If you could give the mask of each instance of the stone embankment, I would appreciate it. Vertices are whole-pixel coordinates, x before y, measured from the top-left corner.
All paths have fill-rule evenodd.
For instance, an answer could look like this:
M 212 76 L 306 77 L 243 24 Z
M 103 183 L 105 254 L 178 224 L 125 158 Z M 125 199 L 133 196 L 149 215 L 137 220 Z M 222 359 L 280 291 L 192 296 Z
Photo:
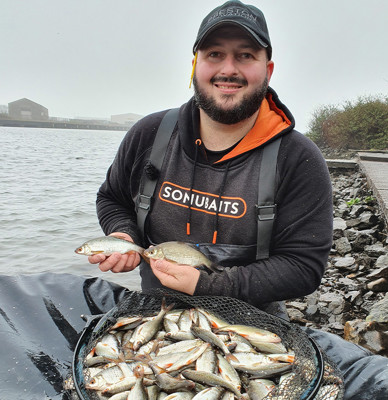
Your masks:
M 334 222 L 333 237 L 333 244 L 326 271 L 319 289 L 307 296 L 286 302 L 291 321 L 298 324 L 334 333 L 360 345 L 377 354 L 388 356 L 388 249 L 387 230 L 384 217 L 363 173 L 358 167 L 347 170 L 330 170 L 333 186 Z

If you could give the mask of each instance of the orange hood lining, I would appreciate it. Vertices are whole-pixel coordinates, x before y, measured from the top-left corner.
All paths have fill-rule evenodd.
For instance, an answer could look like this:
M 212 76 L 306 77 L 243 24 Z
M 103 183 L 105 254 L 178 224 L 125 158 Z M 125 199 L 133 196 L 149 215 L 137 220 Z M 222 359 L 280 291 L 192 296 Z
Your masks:
M 265 143 L 277 135 L 282 131 L 290 126 L 292 123 L 283 111 L 277 107 L 272 98 L 272 94 L 269 94 L 262 102 L 257 119 L 253 127 L 233 150 L 224 156 L 219 160 L 216 163 L 222 162 L 233 158 L 258 147 Z

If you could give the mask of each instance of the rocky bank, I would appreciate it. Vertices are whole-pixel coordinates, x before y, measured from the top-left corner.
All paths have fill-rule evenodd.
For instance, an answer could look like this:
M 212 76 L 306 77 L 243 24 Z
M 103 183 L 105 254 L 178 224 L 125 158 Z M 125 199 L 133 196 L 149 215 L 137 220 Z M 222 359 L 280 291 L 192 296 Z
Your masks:
M 376 354 L 388 356 L 388 251 L 387 228 L 377 202 L 367 183 L 365 176 L 358 168 L 350 170 L 330 170 L 333 187 L 334 222 L 333 237 L 333 244 L 326 270 L 319 289 L 310 295 L 286 302 L 291 321 L 298 324 L 331 332 L 363 346 Z

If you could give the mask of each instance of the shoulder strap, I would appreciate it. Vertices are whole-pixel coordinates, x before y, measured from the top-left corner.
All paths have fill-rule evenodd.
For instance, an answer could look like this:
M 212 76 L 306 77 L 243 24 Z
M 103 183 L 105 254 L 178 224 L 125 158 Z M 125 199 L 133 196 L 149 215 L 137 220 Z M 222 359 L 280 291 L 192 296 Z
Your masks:
M 276 181 L 277 159 L 279 149 L 281 141 L 281 137 L 266 145 L 263 149 L 263 154 L 260 169 L 258 196 L 258 202 L 256 206 L 257 212 L 257 248 L 256 259 L 259 260 L 268 258 L 273 225 L 276 212 L 276 204 L 274 204 Z
M 179 108 L 175 108 L 168 111 L 163 118 L 160 124 L 154 140 L 149 161 L 159 172 L 162 166 L 167 147 L 173 131 L 174 131 L 178 118 Z M 150 179 L 144 172 L 142 178 L 142 183 L 137 201 L 137 224 L 143 236 L 144 232 L 146 218 L 150 209 L 157 181 L 157 179 Z

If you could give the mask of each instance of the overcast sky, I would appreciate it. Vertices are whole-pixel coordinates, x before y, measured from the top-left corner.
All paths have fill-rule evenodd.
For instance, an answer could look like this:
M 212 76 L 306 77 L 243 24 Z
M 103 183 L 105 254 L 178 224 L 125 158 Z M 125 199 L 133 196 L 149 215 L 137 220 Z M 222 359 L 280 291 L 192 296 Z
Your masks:
M 48 108 L 50 116 L 73 118 L 77 116 L 108 118 L 113 114 L 134 113 L 143 115 L 160 110 L 178 106 L 187 101 L 192 95 L 192 89 L 188 88 L 191 71 L 192 49 L 201 20 L 214 8 L 224 2 L 211 0 L 0 0 L 0 106 L 25 97 Z M 313 111 L 321 105 L 341 103 L 363 95 L 388 94 L 388 0 L 253 0 L 248 2 L 260 8 L 265 14 L 271 37 L 275 70 L 270 84 L 295 116 L 298 130 L 305 132 Z

